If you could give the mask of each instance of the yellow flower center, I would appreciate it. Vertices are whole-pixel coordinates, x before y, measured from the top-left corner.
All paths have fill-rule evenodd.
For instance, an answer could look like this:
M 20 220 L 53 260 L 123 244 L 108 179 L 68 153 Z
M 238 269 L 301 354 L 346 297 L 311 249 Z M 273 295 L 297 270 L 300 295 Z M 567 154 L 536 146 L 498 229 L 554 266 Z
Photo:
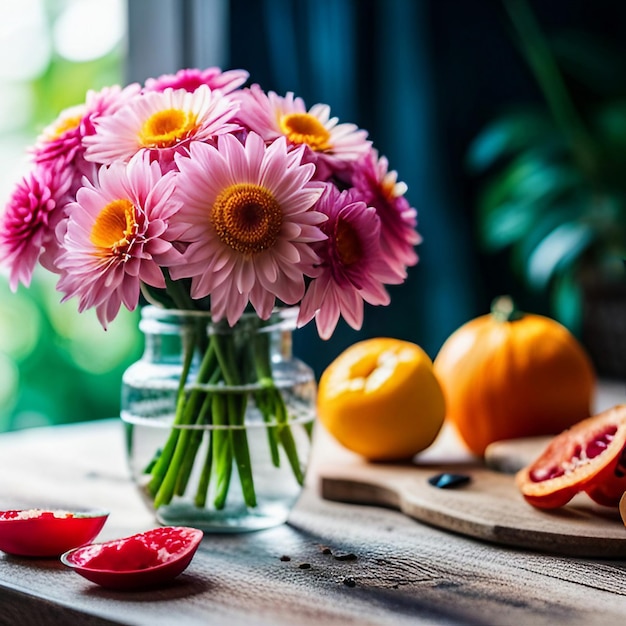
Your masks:
M 282 132 L 292 143 L 301 144 L 306 144 L 315 151 L 322 151 L 331 149 L 330 138 L 330 133 L 315 116 L 306 113 L 291 113 L 284 116 L 280 119 L 280 127 Z
M 195 128 L 197 120 L 194 113 L 177 109 L 166 109 L 158 112 L 149 117 L 144 123 L 139 135 L 139 141 L 143 147 L 152 148 L 162 148 L 169 147 L 187 138 Z
M 360 260 L 363 256 L 363 252 L 360 239 L 358 235 L 351 225 L 345 221 L 341 220 L 337 223 L 335 234 L 335 243 L 337 252 L 339 259 L 343 265 L 348 266 Z
M 48 139 L 53 140 L 57 139 L 66 134 L 64 133 L 77 129 L 82 119 L 82 115 L 78 114 L 77 115 L 69 116 L 58 120 L 58 122 L 51 127 L 49 131 Z
M 115 253 L 129 246 L 137 230 L 137 225 L 135 219 L 135 207 L 129 199 L 118 199 L 109 203 L 100 211 L 92 228 L 89 240 L 96 246 Z
M 273 247 L 278 239 L 282 225 L 283 215 L 279 203 L 270 191 L 259 185 L 247 183 L 238 183 L 225 188 L 217 197 L 211 211 L 211 222 L 220 240 L 234 250 L 244 255 L 252 255 Z

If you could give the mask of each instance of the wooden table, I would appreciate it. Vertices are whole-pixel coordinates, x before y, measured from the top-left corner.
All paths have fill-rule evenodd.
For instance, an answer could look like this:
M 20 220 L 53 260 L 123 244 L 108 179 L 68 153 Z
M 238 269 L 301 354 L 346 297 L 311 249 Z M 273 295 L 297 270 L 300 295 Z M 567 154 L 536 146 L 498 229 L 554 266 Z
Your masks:
M 503 626 L 623 624 L 626 617 L 626 562 L 561 557 L 495 546 L 423 525 L 391 510 L 325 501 L 317 495 L 314 466 L 304 493 L 287 524 L 271 530 L 232 536 L 206 536 L 190 567 L 170 586 L 147 592 L 114 592 L 92 585 L 54 559 L 26 559 L 0 554 L 0 625 L 94 624 L 165 625 L 328 625 L 479 624 Z M 122 427 L 117 419 L 0 434 L 0 508 L 60 507 L 102 507 L 112 512 L 99 540 L 120 537 L 154 527 L 155 523 L 129 480 L 126 468 Z M 597 400 L 600 409 L 622 399 L 622 384 L 602 388 Z M 357 558 L 337 558 L 350 554 Z

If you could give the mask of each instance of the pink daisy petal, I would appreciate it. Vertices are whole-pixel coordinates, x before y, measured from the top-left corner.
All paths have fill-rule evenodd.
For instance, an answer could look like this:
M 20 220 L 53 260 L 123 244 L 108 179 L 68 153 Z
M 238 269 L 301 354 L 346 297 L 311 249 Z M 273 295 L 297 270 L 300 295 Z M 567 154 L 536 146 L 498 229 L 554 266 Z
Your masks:
M 384 260 L 396 274 L 400 283 L 406 276 L 406 267 L 414 265 L 419 261 L 415 248 L 422 240 L 416 229 L 417 223 L 417 211 L 411 207 L 404 196 L 406 185 L 397 181 L 397 172 L 388 170 L 388 160 L 384 157 L 379 158 L 376 150 L 372 149 L 355 167 L 352 180 L 355 190 L 363 201 L 376 209 L 381 221 L 381 244 Z
M 155 78 L 146 79 L 145 86 L 146 91 L 163 91 L 168 88 L 181 89 L 192 92 L 202 85 L 206 85 L 212 90 L 219 90 L 226 94 L 237 89 L 248 80 L 249 74 L 246 70 L 233 70 L 223 71 L 217 67 L 211 67 L 204 70 L 195 69 L 183 69 L 174 74 L 165 74 Z
M 65 216 L 65 207 L 68 200 L 67 192 L 71 183 L 70 171 L 40 166 L 25 176 L 15 188 L 0 221 L 0 255 L 9 268 L 11 289 L 15 291 L 19 283 L 29 286 L 37 260 L 44 260 L 46 267 L 52 271 L 57 271 L 55 263 L 60 251 L 59 243 L 56 238 L 56 228 Z
M 174 231 L 194 236 L 185 241 L 184 264 L 172 268 L 173 278 L 192 278 L 192 297 L 197 298 L 211 297 L 211 308 L 217 318 L 226 317 L 233 324 L 250 303 L 260 316 L 266 316 L 277 298 L 286 303 L 295 303 L 302 297 L 304 290 L 304 277 L 316 273 L 312 263 L 320 261 L 317 255 L 310 257 L 310 242 L 301 240 L 300 216 L 308 215 L 322 192 L 321 186 L 309 182 L 313 172 L 309 165 L 301 165 L 299 155 L 291 156 L 283 137 L 267 148 L 260 136 L 250 132 L 243 143 L 231 135 L 219 136 L 217 146 L 196 142 L 190 148 L 190 158 L 177 158 L 178 174 L 177 198 L 183 206 L 173 221 Z M 323 241 L 326 237 L 322 231 L 306 221 L 308 238 L 314 242 Z M 311 260 L 308 264 L 302 262 L 303 257 Z
M 149 152 L 152 159 L 160 162 L 164 170 L 170 169 L 173 164 L 175 155 L 188 149 L 190 142 L 209 140 L 221 134 L 238 130 L 238 126 L 231 122 L 237 110 L 237 102 L 217 91 L 211 91 L 206 85 L 202 85 L 192 93 L 182 89 L 144 92 L 129 100 L 127 104 L 112 115 L 101 117 L 96 121 L 96 133 L 83 139 L 86 146 L 85 159 L 107 164 L 117 160 L 128 162 L 137 152 L 144 150 Z
M 271 91 L 267 94 L 257 85 L 253 85 L 248 89 L 244 89 L 240 96 L 243 104 L 238 116 L 243 124 L 262 137 L 266 142 L 270 142 L 280 136 L 285 136 L 290 145 L 305 145 L 312 154 L 312 160 L 319 165 L 326 164 L 330 171 L 344 163 L 354 162 L 365 155 L 370 149 L 371 143 L 367 138 L 367 133 L 353 124 L 339 124 L 337 118 L 330 118 L 330 109 L 327 105 L 316 104 L 307 111 L 302 98 L 296 98 L 290 91 L 284 98 Z
M 380 221 L 374 209 L 355 199 L 354 194 L 348 191 L 340 192 L 334 185 L 328 184 L 324 193 L 316 205 L 317 210 L 326 214 L 329 220 L 320 226 L 328 237 L 327 242 L 315 248 L 322 260 L 318 268 L 319 273 L 311 282 L 304 297 L 298 323 L 303 325 L 315 317 L 321 338 L 328 338 L 332 333 L 341 315 L 352 328 L 360 329 L 363 319 L 363 300 L 373 304 L 382 303 L 387 297 L 383 282 L 394 275 L 383 261 L 379 240 L 380 230 Z
M 89 184 L 78 191 L 76 201 L 68 205 L 68 219 L 64 242 L 65 252 L 59 263 L 63 273 L 56 287 L 65 294 L 64 300 L 74 296 L 79 297 L 79 310 L 96 306 L 98 317 L 105 327 L 117 313 L 122 305 L 131 310 L 137 306 L 141 281 L 156 287 L 165 287 L 161 269 L 182 261 L 182 256 L 172 245 L 167 230 L 159 226 L 156 230 L 160 235 L 150 234 L 150 226 L 153 216 L 157 222 L 165 215 L 171 215 L 180 206 L 174 196 L 175 173 L 162 175 L 158 164 L 149 162 L 148 156 L 139 154 L 127 164 L 119 162 L 101 168 L 94 184 Z

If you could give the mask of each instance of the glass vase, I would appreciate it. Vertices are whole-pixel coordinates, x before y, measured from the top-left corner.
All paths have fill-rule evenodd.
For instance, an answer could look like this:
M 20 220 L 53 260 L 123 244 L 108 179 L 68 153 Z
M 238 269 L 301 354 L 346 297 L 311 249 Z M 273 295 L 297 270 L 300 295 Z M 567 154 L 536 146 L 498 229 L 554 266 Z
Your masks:
M 191 526 L 210 532 L 237 532 L 268 528 L 285 522 L 302 489 L 310 451 L 315 412 L 316 381 L 312 369 L 292 356 L 291 341 L 297 315 L 295 308 L 278 310 L 266 321 L 246 312 L 233 328 L 226 321 L 214 322 L 208 312 L 174 310 L 148 306 L 141 311 L 140 329 L 145 337 L 145 349 L 141 359 L 127 369 L 122 380 L 121 417 L 125 425 L 128 457 L 131 473 L 141 493 L 161 524 Z

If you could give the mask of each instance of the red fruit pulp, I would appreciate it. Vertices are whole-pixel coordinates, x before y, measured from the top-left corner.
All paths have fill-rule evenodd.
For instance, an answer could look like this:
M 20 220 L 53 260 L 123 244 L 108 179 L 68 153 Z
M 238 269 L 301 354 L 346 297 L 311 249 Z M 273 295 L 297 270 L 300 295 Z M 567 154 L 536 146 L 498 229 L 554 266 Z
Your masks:
M 626 405 L 618 405 L 599 414 L 583 420 L 554 438 L 540 457 L 517 474 L 516 481 L 524 498 L 531 504 L 540 508 L 556 508 L 564 505 L 579 492 L 584 491 L 597 503 L 608 506 L 617 506 L 621 496 L 626 490 Z
M 87 579 L 106 587 L 118 589 L 127 589 L 151 586 L 165 582 L 179 575 L 190 563 L 203 537 L 202 531 L 185 527 L 162 527 L 116 540 L 82 547 L 65 553 L 61 558 L 62 562 L 71 567 Z
M 106 522 L 109 513 L 100 511 L 75 512 L 54 510 L 30 509 L 28 510 L 10 510 L 0 512 L 0 550 L 14 555 L 34 557 L 57 557 L 69 549 L 86 544 L 96 537 Z

